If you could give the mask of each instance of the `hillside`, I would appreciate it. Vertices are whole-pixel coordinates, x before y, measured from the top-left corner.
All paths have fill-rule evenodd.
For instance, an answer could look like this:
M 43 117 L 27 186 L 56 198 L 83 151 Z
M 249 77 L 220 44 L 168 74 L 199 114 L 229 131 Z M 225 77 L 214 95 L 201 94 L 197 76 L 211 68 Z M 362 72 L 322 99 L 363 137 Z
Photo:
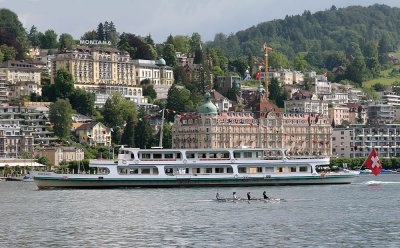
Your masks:
M 221 33 L 217 34 L 212 42 L 209 42 L 209 46 L 221 49 L 230 58 L 250 55 L 261 56 L 261 45 L 266 41 L 277 51 L 283 53 L 293 60 L 296 53 L 305 51 L 309 52 L 336 51 L 349 49 L 352 43 L 357 43 L 361 48 L 370 41 L 382 41 L 386 44 L 389 51 L 393 51 L 397 49 L 399 45 L 400 35 L 400 8 L 394 8 L 384 5 L 377 4 L 369 7 L 354 6 L 338 9 L 333 5 L 329 10 L 321 11 L 311 14 L 310 11 L 304 11 L 303 15 L 288 16 L 282 20 L 275 20 L 258 24 L 258 25 L 228 36 Z

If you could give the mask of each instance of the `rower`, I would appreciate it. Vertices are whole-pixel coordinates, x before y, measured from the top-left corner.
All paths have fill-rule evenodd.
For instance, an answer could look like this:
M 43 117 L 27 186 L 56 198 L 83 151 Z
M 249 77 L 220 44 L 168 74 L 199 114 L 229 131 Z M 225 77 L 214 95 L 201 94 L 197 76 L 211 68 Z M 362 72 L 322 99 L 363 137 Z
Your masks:
M 265 200 L 269 200 L 269 198 L 266 194 L 266 191 L 263 192 L 263 197 Z
M 250 200 L 251 200 L 251 193 L 249 191 L 247 194 L 247 199 Z
M 238 195 L 237 197 L 236 192 L 233 192 L 233 199 L 235 200 L 239 200 Z
M 216 199 L 219 200 L 220 200 L 220 197 L 218 192 L 216 195 Z

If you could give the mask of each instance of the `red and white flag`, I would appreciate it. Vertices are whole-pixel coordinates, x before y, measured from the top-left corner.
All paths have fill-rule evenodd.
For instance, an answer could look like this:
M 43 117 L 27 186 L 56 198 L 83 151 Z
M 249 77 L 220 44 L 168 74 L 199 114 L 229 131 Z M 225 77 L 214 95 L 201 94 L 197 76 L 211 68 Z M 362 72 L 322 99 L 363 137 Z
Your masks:
M 371 169 L 372 173 L 376 176 L 379 174 L 382 168 L 382 165 L 379 159 L 376 151 L 375 148 L 372 148 L 371 152 L 368 157 L 365 161 L 364 164 L 367 168 Z

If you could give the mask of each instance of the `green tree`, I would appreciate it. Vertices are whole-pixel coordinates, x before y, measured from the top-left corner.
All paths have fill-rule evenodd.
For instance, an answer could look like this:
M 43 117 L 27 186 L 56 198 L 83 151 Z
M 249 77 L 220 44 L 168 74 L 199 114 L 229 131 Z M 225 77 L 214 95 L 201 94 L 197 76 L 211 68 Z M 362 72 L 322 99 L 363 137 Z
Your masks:
M 72 115 L 73 111 L 71 105 L 68 100 L 60 99 L 59 98 L 56 102 L 51 104 L 50 106 L 49 113 L 49 117 L 50 121 L 53 125 L 53 128 L 55 135 L 63 139 L 67 139 L 69 137 L 72 125 Z
M 97 34 L 96 38 L 101 41 L 105 40 L 105 36 L 103 23 L 99 23 L 98 25 L 96 34 Z
M 325 57 L 325 66 L 328 70 L 332 71 L 333 68 L 341 66 L 346 66 L 347 64 L 347 60 L 344 51 L 336 51 L 338 52 L 333 52 L 329 54 Z
M 145 79 L 141 81 L 140 85 L 142 86 L 143 92 L 143 96 L 149 97 L 152 101 L 153 100 L 157 98 L 157 94 L 155 90 L 154 91 L 154 87 L 151 82 L 150 79 Z
M 374 41 L 368 41 L 364 48 L 364 54 L 363 52 L 365 59 L 366 67 L 370 70 L 374 77 L 375 76 L 379 76 L 380 71 L 380 67 L 378 49 L 378 43 Z
M 165 59 L 167 65 L 173 67 L 175 67 L 177 63 L 176 55 L 176 51 L 175 50 L 174 45 L 168 44 L 164 46 L 163 54 L 163 58 Z
M 135 130 L 134 119 L 132 116 L 128 116 L 121 139 L 121 144 L 126 145 L 129 147 L 135 147 Z
M 190 48 L 189 41 L 190 40 L 188 36 L 180 35 L 178 35 L 174 37 L 174 44 L 175 49 L 177 52 L 188 53 Z
M 353 56 L 354 58 L 350 65 L 347 67 L 346 74 L 346 78 L 360 85 L 363 81 L 365 77 L 366 70 L 366 66 L 365 61 L 358 44 L 354 43 L 352 44 L 353 52 Z
M 42 164 L 46 166 L 50 166 L 51 164 L 47 156 L 42 156 L 38 158 L 38 163 Z
M 11 60 L 15 60 L 16 58 L 17 53 L 15 49 L 12 47 L 7 46 L 7 45 L 4 44 L 0 46 L 0 51 L 3 55 L 3 60 L 6 61 Z
M 272 51 L 269 53 L 268 62 L 269 66 L 273 68 L 281 68 L 279 67 L 288 68 L 289 66 L 289 61 L 287 57 L 287 56 L 282 53 L 276 51 Z
M 305 58 L 306 54 L 302 53 L 297 53 L 295 56 L 293 64 L 295 69 L 303 72 L 307 69 L 308 65 L 307 60 Z
M 74 89 L 70 96 L 69 97 L 70 102 L 74 110 L 81 114 L 91 116 L 94 114 L 95 110 L 94 101 L 95 103 L 95 98 L 93 94 L 89 92 L 87 92 L 81 89 Z
M 134 130 L 135 137 L 135 141 L 136 147 L 144 149 L 147 148 L 151 148 L 153 141 L 152 129 L 148 120 L 148 117 L 145 112 L 144 108 L 139 109 L 139 117 L 137 125 L 135 127 L 135 132 Z
M 0 48 L 0 62 L 4 61 L 4 55 L 1 50 Z
M 174 84 L 169 90 L 168 93 L 166 108 L 169 109 L 173 110 L 177 112 L 185 112 L 190 111 L 194 109 L 194 106 L 192 101 L 191 92 L 187 89 L 184 88 L 182 89 L 177 88 Z M 169 115 L 169 120 L 173 120 L 173 115 Z
M 40 47 L 40 32 L 38 32 L 37 28 L 34 26 L 32 26 L 28 35 L 28 38 L 31 43 L 32 46 L 36 47 Z
M 154 60 L 155 58 L 156 52 L 154 48 L 150 45 L 146 43 L 144 39 L 142 37 L 127 33 L 123 33 L 120 37 L 120 40 L 118 44 L 118 48 L 125 51 L 129 53 L 131 58 L 134 59 L 143 59 Z
M 91 31 L 86 32 L 82 35 L 81 39 L 84 40 L 96 40 L 97 38 L 97 34 L 95 30 L 91 30 Z
M 184 84 L 189 82 L 189 77 L 186 72 L 185 68 L 181 66 L 178 66 L 174 68 L 174 82 L 177 84 L 185 85 Z
M 128 116 L 132 116 L 134 120 L 137 118 L 137 112 L 134 103 L 124 98 L 118 93 L 114 93 L 111 97 L 108 98 L 106 102 L 103 110 L 104 124 L 114 130 L 112 134 L 113 144 L 120 144 L 121 135 L 121 131 L 125 125 L 125 121 L 127 120 Z
M 71 46 L 75 44 L 75 41 L 71 34 L 66 33 L 64 33 L 60 35 L 59 41 L 59 45 L 60 49 L 70 48 Z
M 16 53 L 16 59 L 24 59 L 29 46 L 29 41 L 25 30 L 22 24 L 19 20 L 17 15 L 13 12 L 4 8 L 0 8 L 0 44 L 4 44 L 15 49 Z
M 53 49 L 58 47 L 57 36 L 56 32 L 53 30 L 46 30 L 45 33 L 40 35 L 40 40 L 41 48 L 46 49 Z
M 55 79 L 54 87 L 55 97 L 64 99 L 68 98 L 73 94 L 74 90 L 74 82 L 72 76 L 69 71 L 63 68 L 59 70 L 58 69 Z

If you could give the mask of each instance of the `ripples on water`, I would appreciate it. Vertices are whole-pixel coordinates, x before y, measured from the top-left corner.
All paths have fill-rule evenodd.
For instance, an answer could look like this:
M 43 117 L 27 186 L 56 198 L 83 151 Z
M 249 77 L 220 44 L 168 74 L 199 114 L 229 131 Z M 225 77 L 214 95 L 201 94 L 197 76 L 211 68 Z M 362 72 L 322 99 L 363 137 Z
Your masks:
M 400 222 L 399 214 L 400 192 L 400 175 L 381 175 L 377 177 L 362 175 L 353 185 L 301 186 L 270 187 L 143 189 L 81 190 L 56 190 L 38 191 L 33 183 L 11 182 L 0 182 L 0 247 L 400 247 Z M 261 197 L 264 190 L 271 196 L 287 199 L 286 201 L 273 203 L 257 202 L 222 203 L 211 201 L 217 192 L 229 198 L 234 190 L 243 198 L 249 190 L 254 197 Z

